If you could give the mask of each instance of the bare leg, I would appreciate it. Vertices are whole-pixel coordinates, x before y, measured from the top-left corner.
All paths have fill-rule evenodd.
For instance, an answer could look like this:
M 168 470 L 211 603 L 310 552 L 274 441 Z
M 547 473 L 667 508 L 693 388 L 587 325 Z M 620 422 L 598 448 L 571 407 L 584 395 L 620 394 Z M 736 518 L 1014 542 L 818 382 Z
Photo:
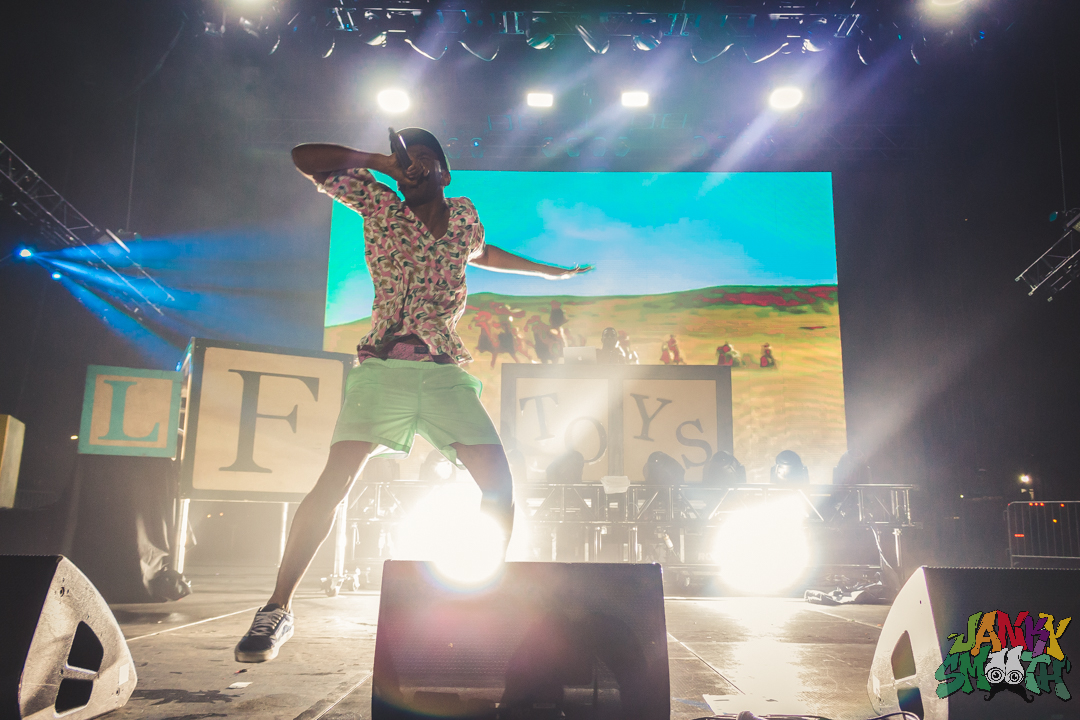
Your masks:
M 331 446 L 326 466 L 316 484 L 300 504 L 293 519 L 279 571 L 274 592 L 269 602 L 288 610 L 297 587 L 319 548 L 331 531 L 336 509 L 354 482 L 374 447 L 372 443 L 359 441 L 341 441 Z
M 482 492 L 481 510 L 493 516 L 504 530 L 506 543 L 509 543 L 514 518 L 513 483 L 509 465 L 502 444 L 468 445 L 454 443 L 453 446 L 460 460 L 470 472 Z

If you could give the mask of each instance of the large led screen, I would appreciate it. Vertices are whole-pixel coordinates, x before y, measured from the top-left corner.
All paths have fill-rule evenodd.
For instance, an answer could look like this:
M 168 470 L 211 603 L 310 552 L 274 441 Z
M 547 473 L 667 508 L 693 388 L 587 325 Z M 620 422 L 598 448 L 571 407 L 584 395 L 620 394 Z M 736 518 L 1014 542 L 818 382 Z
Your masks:
M 596 270 L 562 282 L 469 268 L 469 306 L 457 329 L 475 359 L 466 369 L 484 382 L 483 403 L 499 426 L 501 363 L 542 362 L 561 356 L 558 345 L 600 347 L 603 328 L 613 327 L 626 338 L 641 364 L 682 363 L 700 365 L 723 363 L 731 366 L 735 456 L 746 466 L 749 482 L 767 482 L 776 454 L 794 449 L 808 466 L 812 482 L 830 482 L 832 469 L 846 448 L 846 437 L 831 173 L 587 173 L 454 171 L 447 195 L 471 197 L 484 225 L 487 242 L 536 260 L 564 265 L 592 264 Z M 350 353 L 369 328 L 373 290 L 364 260 L 362 217 L 336 202 L 333 207 L 324 340 L 325 349 Z M 565 317 L 561 332 L 550 331 Z

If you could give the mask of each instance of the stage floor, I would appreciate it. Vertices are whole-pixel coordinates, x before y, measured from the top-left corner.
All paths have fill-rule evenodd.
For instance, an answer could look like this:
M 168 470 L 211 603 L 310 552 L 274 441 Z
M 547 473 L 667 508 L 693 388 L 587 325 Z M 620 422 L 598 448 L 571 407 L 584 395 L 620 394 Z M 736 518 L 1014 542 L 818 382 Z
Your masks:
M 379 597 L 377 592 L 348 593 L 328 599 L 309 580 L 294 601 L 298 629 L 276 660 L 261 664 L 239 664 L 233 660 L 233 646 L 249 625 L 254 611 L 268 596 L 273 580 L 271 575 L 239 575 L 222 569 L 218 574 L 191 573 L 196 593 L 176 603 L 112 606 L 128 641 L 138 674 L 138 686 L 126 707 L 107 716 L 112 719 L 189 720 L 242 717 L 308 720 L 370 717 L 370 685 Z M 873 716 L 866 692 L 867 677 L 880 627 L 889 611 L 887 606 L 820 607 L 790 598 L 667 598 L 666 604 L 673 720 L 689 720 L 719 712 L 797 713 L 818 715 L 837 720 L 857 720 Z

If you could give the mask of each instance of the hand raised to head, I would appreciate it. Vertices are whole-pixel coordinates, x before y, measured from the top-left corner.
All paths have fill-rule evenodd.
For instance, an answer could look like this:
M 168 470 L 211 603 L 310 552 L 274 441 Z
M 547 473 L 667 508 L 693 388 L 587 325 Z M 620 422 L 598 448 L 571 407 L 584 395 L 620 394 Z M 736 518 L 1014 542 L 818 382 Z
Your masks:
M 406 168 L 402 168 L 400 160 L 396 154 L 385 156 L 385 165 L 384 172 L 401 185 L 408 187 L 414 187 L 424 178 L 429 174 L 429 170 L 418 160 L 413 159 L 410 165 Z

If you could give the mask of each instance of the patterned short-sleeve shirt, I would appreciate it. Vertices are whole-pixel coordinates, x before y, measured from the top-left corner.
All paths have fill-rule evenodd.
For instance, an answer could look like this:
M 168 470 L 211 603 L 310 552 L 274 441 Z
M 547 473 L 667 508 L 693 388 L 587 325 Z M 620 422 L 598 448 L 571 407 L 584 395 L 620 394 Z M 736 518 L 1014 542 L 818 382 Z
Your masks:
M 425 342 L 433 355 L 447 355 L 460 364 L 473 359 L 455 330 L 466 307 L 466 265 L 485 251 L 484 230 L 473 204 L 468 198 L 447 198 L 450 214 L 448 229 L 443 237 L 436 239 L 390 187 L 376 181 L 367 169 L 353 169 L 330 175 L 318 188 L 364 217 L 365 257 L 374 287 L 371 331 L 359 344 L 377 346 L 386 338 L 413 334 Z

